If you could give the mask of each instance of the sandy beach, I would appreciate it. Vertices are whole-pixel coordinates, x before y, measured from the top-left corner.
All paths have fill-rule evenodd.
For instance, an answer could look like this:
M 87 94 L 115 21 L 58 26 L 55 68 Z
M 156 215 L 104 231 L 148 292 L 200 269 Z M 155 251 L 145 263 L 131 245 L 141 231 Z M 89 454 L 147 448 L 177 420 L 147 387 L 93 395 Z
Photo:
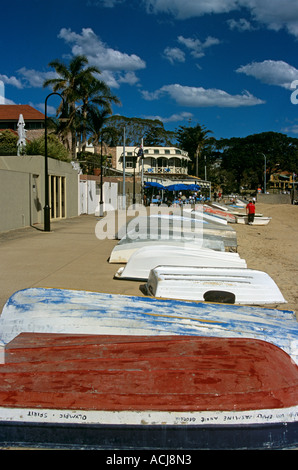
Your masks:
M 276 205 L 256 203 L 256 212 L 272 218 L 269 224 L 265 226 L 252 226 L 236 224 L 235 226 L 237 234 L 238 248 L 238 252 L 242 258 L 246 260 L 248 268 L 261 270 L 267 272 L 277 284 L 288 303 L 278 307 L 293 310 L 298 314 L 298 291 L 297 287 L 298 279 L 298 206 L 285 204 Z
M 8 298 L 17 290 L 33 287 L 48 287 L 81 290 L 119 294 L 144 296 L 142 288 L 145 282 L 114 279 L 114 274 L 121 265 L 108 263 L 108 259 L 111 251 L 118 241 L 114 239 L 98 239 L 95 235 L 96 225 L 100 219 L 91 215 L 53 222 L 51 226 L 52 232 L 46 233 L 33 227 L 0 234 L 0 258 L 1 262 L 0 279 L 0 313 Z M 278 308 L 298 311 L 298 293 L 297 289 L 298 269 L 298 206 L 260 204 L 256 203 L 256 212 L 273 218 L 267 226 L 252 226 L 237 224 L 230 225 L 237 231 L 238 249 L 240 256 L 246 260 L 248 268 L 266 271 L 276 282 L 288 303 L 278 306 Z
M 269 224 L 264 226 L 251 226 L 239 224 L 232 224 L 231 227 L 235 229 L 237 234 L 238 250 L 239 255 L 246 260 L 248 268 L 260 270 L 268 273 L 276 283 L 287 301 L 287 304 L 277 306 L 276 308 L 294 310 L 298 316 L 298 291 L 297 287 L 298 281 L 298 206 L 284 204 L 274 205 L 256 203 L 256 212 L 272 218 Z M 116 264 L 111 265 L 107 263 L 106 269 L 110 276 L 102 279 L 102 288 L 106 292 L 134 295 L 144 295 L 140 289 L 141 283 L 136 281 L 115 280 L 111 278 L 118 268 Z M 110 240 L 110 246 L 118 243 Z M 109 251 L 105 255 L 108 257 Z
M 46 233 L 33 227 L 0 234 L 0 258 L 1 262 L 0 279 L 0 313 L 10 295 L 18 290 L 33 287 L 49 287 L 93 291 L 117 294 L 144 296 L 141 287 L 145 284 L 137 281 L 119 280 L 113 278 L 120 265 L 108 263 L 108 259 L 112 249 L 118 242 L 114 239 L 99 240 L 95 235 L 95 228 L 99 219 L 92 215 L 52 223 L 52 232 Z M 298 294 L 297 289 L 298 267 L 298 206 L 256 204 L 257 212 L 273 218 L 267 226 L 252 226 L 237 224 L 232 225 L 237 233 L 239 255 L 246 260 L 248 268 L 266 271 L 276 282 L 288 303 L 277 308 L 295 310 L 298 319 Z

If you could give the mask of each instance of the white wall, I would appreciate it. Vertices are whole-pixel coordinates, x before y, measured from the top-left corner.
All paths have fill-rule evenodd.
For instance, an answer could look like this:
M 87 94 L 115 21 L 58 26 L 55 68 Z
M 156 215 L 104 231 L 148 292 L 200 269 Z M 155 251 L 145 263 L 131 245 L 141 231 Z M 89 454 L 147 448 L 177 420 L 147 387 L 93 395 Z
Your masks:
M 97 182 L 93 180 L 80 180 L 80 214 L 92 214 L 99 215 L 100 195 L 100 189 Z M 103 182 L 103 201 L 104 205 L 103 210 L 105 211 L 108 206 L 112 206 L 117 210 L 118 188 L 117 183 Z

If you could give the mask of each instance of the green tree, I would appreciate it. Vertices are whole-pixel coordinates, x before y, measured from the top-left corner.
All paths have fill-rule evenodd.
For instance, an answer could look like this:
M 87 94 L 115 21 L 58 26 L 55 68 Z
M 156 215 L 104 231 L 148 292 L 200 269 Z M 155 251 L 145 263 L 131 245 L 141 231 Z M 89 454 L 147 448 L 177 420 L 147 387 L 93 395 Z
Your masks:
M 81 106 L 82 128 L 83 129 L 82 136 L 83 141 L 82 144 L 82 150 L 85 151 L 87 142 L 87 133 L 88 127 L 92 126 L 94 131 L 94 119 L 101 123 L 101 127 L 97 127 L 97 133 L 103 125 L 109 114 L 112 114 L 112 109 L 111 104 L 113 103 L 120 104 L 120 100 L 116 96 L 111 94 L 110 88 L 103 82 L 94 77 L 92 74 L 88 74 L 81 82 L 79 86 L 79 95 L 82 103 Z M 102 110 L 102 112 L 98 110 Z
M 89 111 L 89 117 L 87 125 L 87 131 L 90 136 L 88 140 L 92 143 L 95 149 L 99 146 L 99 142 L 102 140 L 103 136 L 109 135 L 110 129 L 107 127 L 104 128 L 104 125 L 109 115 L 108 111 L 104 109 L 99 110 L 98 108 L 91 108 Z
M 48 142 L 47 151 L 48 157 L 59 160 L 66 161 L 70 161 L 70 157 L 69 153 L 63 144 L 59 140 L 55 134 L 52 133 L 48 135 Z M 31 141 L 27 143 L 26 148 L 26 155 L 45 155 L 45 140 L 43 136 Z
M 18 138 L 14 133 L 9 130 L 2 130 L 4 131 L 0 131 L 0 154 L 3 155 L 17 155 L 17 144 Z
M 94 73 L 101 74 L 98 68 L 90 66 L 87 67 L 88 59 L 82 55 L 74 57 L 68 65 L 58 60 L 53 61 L 48 65 L 53 67 L 58 75 L 58 78 L 49 79 L 44 82 L 43 87 L 51 86 L 54 92 L 61 92 L 68 116 L 68 125 L 63 129 L 71 133 L 71 148 L 72 158 L 75 159 L 76 153 L 76 130 L 80 122 L 83 129 L 86 127 L 86 115 L 91 96 L 91 101 L 95 102 L 100 99 L 95 97 L 95 91 L 99 95 L 99 90 L 107 92 L 105 85 L 94 77 Z M 77 103 L 81 101 L 83 124 L 79 117 L 77 111 Z M 62 110 L 63 104 L 61 104 L 58 111 Z M 111 95 L 106 101 L 111 100 Z
M 218 148 L 221 149 L 221 169 L 233 174 L 234 176 L 234 191 L 238 191 L 243 187 L 250 189 L 257 189 L 258 186 L 264 184 L 264 179 L 265 161 L 268 177 L 277 168 L 279 172 L 285 170 L 296 173 L 298 169 L 298 139 L 291 138 L 284 134 L 272 132 L 264 132 L 266 133 L 255 134 L 242 138 L 221 139 L 218 143 Z
M 135 118 L 130 118 L 113 114 L 107 121 L 107 126 L 114 129 L 113 140 L 113 146 L 119 145 L 123 145 L 124 129 L 125 128 L 126 145 L 133 146 L 139 146 L 144 138 L 144 145 L 155 145 L 158 141 L 158 145 L 162 145 L 166 146 L 173 145 L 173 141 L 177 140 L 175 132 L 165 130 L 162 122 L 158 120 Z M 112 134 L 110 134 L 110 135 L 112 139 Z
M 202 177 L 204 173 L 203 169 L 206 165 L 206 159 L 208 154 L 210 154 L 210 147 L 214 144 L 214 139 L 207 136 L 212 132 L 204 127 L 198 124 L 194 127 L 190 127 L 180 126 L 177 132 L 177 140 L 180 146 L 183 150 L 187 151 L 189 156 L 192 160 L 191 170 L 195 171 L 197 178 L 201 173 Z

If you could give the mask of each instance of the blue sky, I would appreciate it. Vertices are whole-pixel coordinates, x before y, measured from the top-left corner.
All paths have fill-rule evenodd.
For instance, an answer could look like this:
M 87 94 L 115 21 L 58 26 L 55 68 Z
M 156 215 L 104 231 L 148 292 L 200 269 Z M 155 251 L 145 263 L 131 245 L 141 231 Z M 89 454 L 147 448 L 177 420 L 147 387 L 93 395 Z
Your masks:
M 48 65 L 53 59 L 69 60 L 73 55 L 83 54 L 88 57 L 90 65 L 95 65 L 102 71 L 100 78 L 106 82 L 121 101 L 122 106 L 114 106 L 114 113 L 129 117 L 160 118 L 167 130 L 174 130 L 181 126 L 200 124 L 210 130 L 215 138 L 243 137 L 251 134 L 270 131 L 279 132 L 298 138 L 298 107 L 296 103 L 298 94 L 298 0 L 50 0 L 15 0 L 4 4 L 1 10 L 2 19 L 1 24 L 0 102 L 8 104 L 29 104 L 44 112 L 44 100 L 51 90 L 42 88 L 44 80 L 55 75 Z M 48 102 L 48 113 L 52 114 L 60 99 L 54 96 Z

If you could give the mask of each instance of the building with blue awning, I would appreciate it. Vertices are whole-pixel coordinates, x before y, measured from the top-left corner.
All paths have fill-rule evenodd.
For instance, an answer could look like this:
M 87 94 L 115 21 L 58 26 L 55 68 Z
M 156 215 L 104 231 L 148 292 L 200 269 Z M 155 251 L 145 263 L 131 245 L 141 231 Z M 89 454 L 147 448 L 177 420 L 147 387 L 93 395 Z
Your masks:
M 163 175 L 167 176 L 180 175 L 188 175 L 188 163 L 191 161 L 186 151 L 173 147 L 142 147 L 143 152 L 139 152 L 140 147 L 125 146 L 125 156 L 123 147 L 117 145 L 116 150 L 115 168 L 120 171 L 123 171 L 125 164 L 125 171 L 132 174 L 135 169 L 136 173 L 144 172 L 144 174 L 153 175 Z

